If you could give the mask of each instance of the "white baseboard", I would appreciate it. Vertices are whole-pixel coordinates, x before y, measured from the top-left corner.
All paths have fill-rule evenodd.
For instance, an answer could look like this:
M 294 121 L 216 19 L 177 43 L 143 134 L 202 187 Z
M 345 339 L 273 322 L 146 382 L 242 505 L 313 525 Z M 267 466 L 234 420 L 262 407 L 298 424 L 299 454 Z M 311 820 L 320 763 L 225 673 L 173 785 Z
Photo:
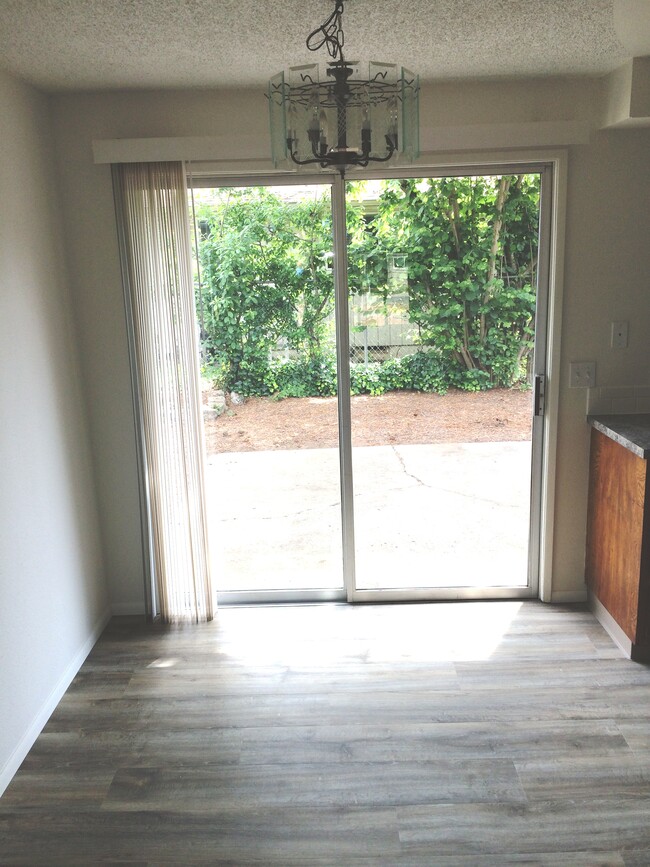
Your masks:
M 631 658 L 633 646 L 631 641 L 613 617 L 601 602 L 597 598 L 593 593 L 589 593 L 589 602 L 590 608 L 599 622 L 628 659 Z
M 145 615 L 145 608 L 143 603 L 113 603 L 111 606 L 111 611 L 113 616 Z
M 0 797 L 10 783 L 31 748 L 83 663 L 97 641 L 111 617 L 111 611 L 108 607 L 95 624 L 89 636 L 67 666 L 64 672 L 28 728 L 5 765 L 0 771 Z
M 584 589 L 572 591 L 554 591 L 551 595 L 551 604 L 565 604 L 586 602 L 588 598 L 586 586 Z

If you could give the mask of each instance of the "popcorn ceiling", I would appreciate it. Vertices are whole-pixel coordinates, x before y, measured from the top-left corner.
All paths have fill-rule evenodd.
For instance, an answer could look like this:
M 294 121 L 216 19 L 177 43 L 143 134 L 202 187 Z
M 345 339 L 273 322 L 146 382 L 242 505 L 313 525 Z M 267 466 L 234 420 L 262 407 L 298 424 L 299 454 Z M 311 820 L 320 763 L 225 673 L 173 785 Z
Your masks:
M 331 0 L 286 0 L 279 2 L 236 0 L 0 0 L 0 65 L 46 91 L 142 88 L 229 87 L 264 86 L 269 76 L 291 65 L 325 60 L 325 52 L 311 53 L 304 47 L 307 34 L 325 20 L 334 7 Z M 347 0 L 344 17 L 347 58 L 401 63 L 427 80 L 554 75 L 601 75 L 624 63 L 628 56 L 614 30 L 613 0 L 357 0 Z

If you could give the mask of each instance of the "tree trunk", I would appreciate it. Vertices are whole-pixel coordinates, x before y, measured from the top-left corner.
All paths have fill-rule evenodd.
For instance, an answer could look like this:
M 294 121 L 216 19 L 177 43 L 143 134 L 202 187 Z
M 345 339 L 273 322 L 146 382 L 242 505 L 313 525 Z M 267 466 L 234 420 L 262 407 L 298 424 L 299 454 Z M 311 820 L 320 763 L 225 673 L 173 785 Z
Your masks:
M 503 211 L 510 185 L 511 180 L 507 175 L 500 178 L 498 189 L 495 209 L 496 211 L 492 229 L 492 239 L 488 263 L 488 267 L 486 287 L 483 299 L 484 306 L 490 300 L 492 286 L 496 273 L 496 265 L 498 248 L 500 236 L 503 224 Z M 483 343 L 486 336 L 486 323 L 485 314 L 480 314 L 480 326 L 479 330 L 480 342 Z
M 489 258 L 486 292 L 489 293 L 490 289 L 490 284 L 494 281 L 496 274 L 496 269 L 497 255 L 500 236 L 503 224 L 503 211 L 508 192 L 510 185 L 510 178 L 505 176 L 500 179 L 499 184 L 496 203 L 496 211 L 492 233 L 492 240 Z

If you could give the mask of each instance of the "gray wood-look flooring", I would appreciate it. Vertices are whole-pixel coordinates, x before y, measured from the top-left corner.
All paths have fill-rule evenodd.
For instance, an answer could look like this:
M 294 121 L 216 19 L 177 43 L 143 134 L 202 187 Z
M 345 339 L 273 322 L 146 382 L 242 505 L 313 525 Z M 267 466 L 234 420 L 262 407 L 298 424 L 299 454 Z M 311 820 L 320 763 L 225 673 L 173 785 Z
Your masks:
M 309 606 L 221 609 L 213 623 L 181 628 L 150 626 L 135 618 L 114 618 L 88 658 L 0 802 L 0 865 L 252 865 L 352 867 L 356 865 L 650 865 L 650 668 L 626 660 L 587 611 L 532 602 L 497 602 L 372 606 Z

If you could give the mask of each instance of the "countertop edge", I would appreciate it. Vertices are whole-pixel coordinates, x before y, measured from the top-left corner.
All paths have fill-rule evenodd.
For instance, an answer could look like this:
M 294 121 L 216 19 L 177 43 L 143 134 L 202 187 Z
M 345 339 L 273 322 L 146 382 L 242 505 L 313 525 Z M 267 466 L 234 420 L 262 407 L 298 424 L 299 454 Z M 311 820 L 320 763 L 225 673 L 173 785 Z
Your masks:
M 620 415 L 612 415 L 596 414 L 587 416 L 588 423 L 594 428 L 642 459 L 650 459 L 650 414 Z

